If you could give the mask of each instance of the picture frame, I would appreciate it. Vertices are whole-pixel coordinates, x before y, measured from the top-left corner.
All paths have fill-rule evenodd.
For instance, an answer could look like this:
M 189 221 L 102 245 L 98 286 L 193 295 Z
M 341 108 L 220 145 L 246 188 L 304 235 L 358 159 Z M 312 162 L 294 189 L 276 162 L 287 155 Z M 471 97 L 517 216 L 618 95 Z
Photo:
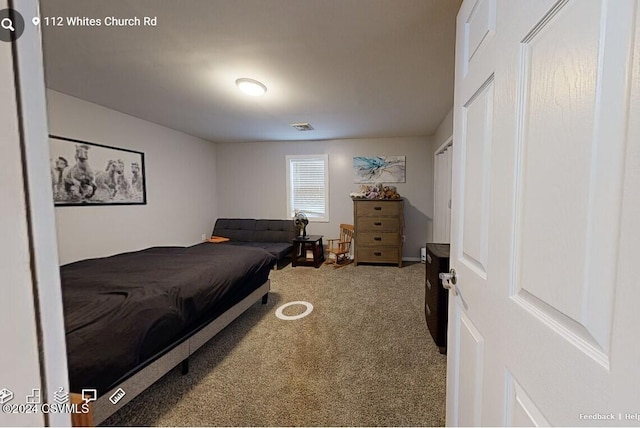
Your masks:
M 69 206 L 133 205 L 147 205 L 146 179 L 144 153 L 137 151 L 54 135 L 49 135 L 51 163 L 51 175 L 54 205 L 58 207 Z
M 358 156 L 353 158 L 353 175 L 354 183 L 360 184 L 369 183 L 406 183 L 406 156 L 378 156 L 372 157 Z

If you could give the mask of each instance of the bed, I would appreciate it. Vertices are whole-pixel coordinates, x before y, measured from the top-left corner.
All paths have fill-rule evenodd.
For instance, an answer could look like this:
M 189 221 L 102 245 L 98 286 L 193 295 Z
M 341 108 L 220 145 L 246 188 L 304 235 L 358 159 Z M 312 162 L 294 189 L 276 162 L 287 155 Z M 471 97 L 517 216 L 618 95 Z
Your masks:
M 61 275 L 70 383 L 71 392 L 80 392 L 84 389 L 97 389 L 100 398 L 94 404 L 93 423 L 99 423 L 168 371 L 182 362 L 185 370 L 188 356 L 260 298 L 265 302 L 269 287 L 268 275 L 276 262 L 276 257 L 261 249 L 204 243 L 190 247 L 158 247 L 102 258 L 79 261 L 61 267 Z M 115 405 L 106 400 L 121 386 L 126 392 L 126 396 Z

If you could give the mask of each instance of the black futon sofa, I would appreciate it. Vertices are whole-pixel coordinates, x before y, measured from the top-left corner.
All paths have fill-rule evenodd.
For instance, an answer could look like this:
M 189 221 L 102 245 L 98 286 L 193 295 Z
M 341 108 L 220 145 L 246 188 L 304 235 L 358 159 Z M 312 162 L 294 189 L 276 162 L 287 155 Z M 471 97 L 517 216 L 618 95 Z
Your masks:
M 223 244 L 228 245 L 236 245 L 262 248 L 274 255 L 277 259 L 277 269 L 281 269 L 291 261 L 291 255 L 293 246 L 292 241 L 296 235 L 296 231 L 293 220 L 252 219 L 230 218 L 218 218 L 215 224 L 213 232 L 213 236 L 219 236 L 231 239 Z

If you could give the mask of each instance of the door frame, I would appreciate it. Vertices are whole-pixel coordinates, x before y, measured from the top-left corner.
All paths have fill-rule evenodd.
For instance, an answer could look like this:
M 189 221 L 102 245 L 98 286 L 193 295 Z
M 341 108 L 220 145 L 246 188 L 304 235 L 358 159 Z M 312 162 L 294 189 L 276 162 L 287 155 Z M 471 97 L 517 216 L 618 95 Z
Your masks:
M 55 402 L 54 394 L 60 387 L 69 392 L 66 346 L 54 207 L 51 183 L 46 94 L 43 59 L 41 28 L 29 24 L 33 16 L 40 16 L 38 0 L 9 1 L 7 6 L 20 12 L 27 23 L 25 30 L 19 39 L 13 43 L 13 52 L 16 96 L 23 163 L 22 167 L 24 176 L 29 240 L 36 321 L 39 343 L 42 396 L 47 402 Z M 53 426 L 70 426 L 70 415 L 63 413 L 50 413 L 46 424 Z

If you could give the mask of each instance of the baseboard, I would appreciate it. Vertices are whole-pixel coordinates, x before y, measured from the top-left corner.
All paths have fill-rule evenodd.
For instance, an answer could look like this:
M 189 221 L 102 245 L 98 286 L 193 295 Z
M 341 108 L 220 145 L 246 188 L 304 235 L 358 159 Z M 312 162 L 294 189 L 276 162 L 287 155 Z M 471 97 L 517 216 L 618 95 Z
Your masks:
M 405 261 L 417 262 L 421 261 L 420 257 L 403 257 L 402 260 Z

